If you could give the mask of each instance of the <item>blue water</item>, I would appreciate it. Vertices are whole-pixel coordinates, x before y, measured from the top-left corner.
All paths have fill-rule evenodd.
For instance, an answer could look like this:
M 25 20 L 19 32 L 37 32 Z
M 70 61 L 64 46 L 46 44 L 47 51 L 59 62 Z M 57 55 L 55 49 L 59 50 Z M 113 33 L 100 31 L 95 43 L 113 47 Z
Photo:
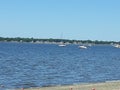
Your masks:
M 102 45 L 89 47 L 88 49 L 79 49 L 77 45 L 69 45 L 65 47 L 58 47 L 57 45 L 51 44 L 40 44 L 20 43 L 2 43 L 1 41 L 0 46 L 0 85 L 4 85 L 4 87 L 9 88 L 18 88 L 25 87 L 23 88 L 34 87 L 39 87 L 55 85 L 61 85 L 77 83 L 101 82 L 115 80 L 120 80 L 120 49 L 118 49 L 108 45 Z

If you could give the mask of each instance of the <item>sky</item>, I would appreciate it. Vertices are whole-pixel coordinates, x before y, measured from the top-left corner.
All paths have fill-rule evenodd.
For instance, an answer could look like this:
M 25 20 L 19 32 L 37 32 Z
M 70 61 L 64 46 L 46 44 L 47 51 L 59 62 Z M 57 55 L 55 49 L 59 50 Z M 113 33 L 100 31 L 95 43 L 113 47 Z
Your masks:
M 116 41 L 120 41 L 120 37 L 119 39 L 120 33 L 120 0 L 0 0 L 0 37 L 27 37 L 32 38 L 30 37 L 37 38 L 56 38 L 82 40 L 91 40 Z M 62 38 L 61 36 L 62 33 Z

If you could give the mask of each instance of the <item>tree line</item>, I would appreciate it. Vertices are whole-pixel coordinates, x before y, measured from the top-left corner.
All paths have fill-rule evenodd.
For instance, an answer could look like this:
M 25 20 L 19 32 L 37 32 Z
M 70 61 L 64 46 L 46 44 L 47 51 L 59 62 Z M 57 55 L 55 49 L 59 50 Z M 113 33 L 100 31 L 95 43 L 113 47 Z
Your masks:
M 120 42 L 112 41 L 104 41 L 94 40 L 96 41 L 88 40 L 76 40 L 62 39 L 55 39 L 51 38 L 47 39 L 43 39 L 31 38 L 25 38 L 17 37 L 13 38 L 5 37 L 0 37 L 0 41 L 3 42 L 34 42 L 32 43 L 39 42 L 50 42 L 48 43 L 54 42 L 58 43 L 61 42 L 73 44 L 74 43 L 82 43 L 83 44 L 87 43 L 90 44 L 88 43 L 95 44 L 120 44 Z

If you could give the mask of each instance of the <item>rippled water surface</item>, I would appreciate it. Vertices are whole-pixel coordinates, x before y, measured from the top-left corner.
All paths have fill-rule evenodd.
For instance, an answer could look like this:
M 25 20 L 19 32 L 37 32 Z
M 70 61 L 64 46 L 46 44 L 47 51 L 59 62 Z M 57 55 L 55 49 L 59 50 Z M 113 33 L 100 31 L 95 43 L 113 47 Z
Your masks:
M 107 45 L 101 46 L 92 46 L 85 50 L 86 49 L 79 49 L 77 45 L 69 45 L 65 47 L 59 47 L 56 45 L 42 44 L 38 44 L 18 43 L 0 43 L 0 84 L 5 86 L 7 88 L 17 88 L 26 87 L 24 88 L 31 87 L 38 87 L 56 85 L 61 85 L 77 83 L 101 82 L 105 81 L 116 80 L 120 80 L 120 49 L 115 48 L 111 46 L 105 46 Z

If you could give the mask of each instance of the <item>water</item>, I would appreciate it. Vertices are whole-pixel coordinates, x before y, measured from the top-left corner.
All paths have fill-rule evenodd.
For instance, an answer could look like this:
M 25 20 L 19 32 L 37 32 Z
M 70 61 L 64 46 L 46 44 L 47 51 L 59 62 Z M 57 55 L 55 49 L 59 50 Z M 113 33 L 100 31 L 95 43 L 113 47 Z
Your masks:
M 23 88 L 34 87 L 39 87 L 55 85 L 62 85 L 78 83 L 102 82 L 107 81 L 116 80 L 120 80 L 120 49 L 115 48 L 111 46 L 104 45 L 98 46 L 92 46 L 85 50 L 86 49 L 79 49 L 77 45 L 71 45 L 64 47 L 58 47 L 57 45 L 41 44 L 20 43 L 2 43 L 1 41 L 0 46 L 0 85 L 4 85 L 5 88 L 20 88 L 25 87 Z

